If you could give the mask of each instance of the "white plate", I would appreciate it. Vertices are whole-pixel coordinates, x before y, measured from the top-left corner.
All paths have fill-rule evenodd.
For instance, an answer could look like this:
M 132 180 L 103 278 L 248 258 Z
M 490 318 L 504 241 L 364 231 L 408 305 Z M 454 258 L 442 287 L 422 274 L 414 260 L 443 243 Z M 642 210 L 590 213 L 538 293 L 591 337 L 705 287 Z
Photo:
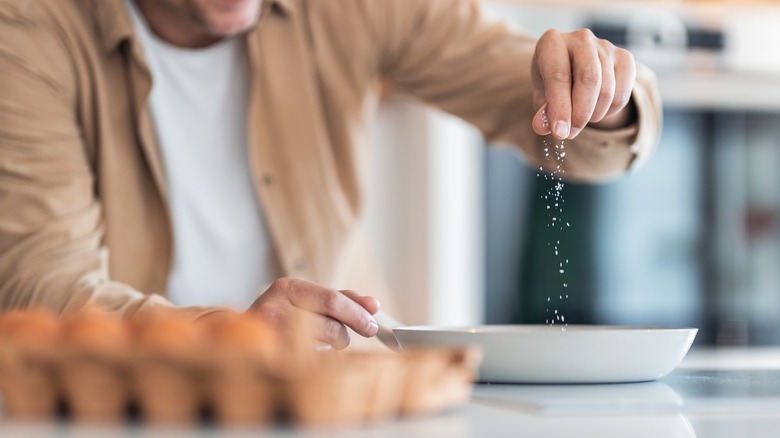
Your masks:
M 484 356 L 478 380 L 485 382 L 525 383 L 611 383 L 648 381 L 660 378 L 672 371 L 686 354 L 698 330 L 694 328 L 673 328 L 618 326 L 556 325 L 490 325 L 486 326 L 455 328 L 424 326 L 408 326 L 392 329 L 401 347 L 424 346 L 451 346 L 474 345 L 482 349 Z

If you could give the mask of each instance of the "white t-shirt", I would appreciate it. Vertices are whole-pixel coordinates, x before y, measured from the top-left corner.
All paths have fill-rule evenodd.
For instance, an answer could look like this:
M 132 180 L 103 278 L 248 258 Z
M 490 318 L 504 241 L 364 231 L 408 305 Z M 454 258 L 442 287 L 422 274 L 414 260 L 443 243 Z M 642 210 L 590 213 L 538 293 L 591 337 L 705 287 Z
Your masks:
M 247 146 L 247 107 L 249 84 L 246 48 L 241 38 L 229 38 L 202 49 L 183 49 L 164 42 L 152 32 L 133 0 L 126 0 L 153 79 L 149 104 L 163 161 L 168 190 L 174 235 L 174 263 L 168 287 L 170 301 L 178 305 L 219 305 L 244 309 L 280 271 L 261 209 L 250 170 Z

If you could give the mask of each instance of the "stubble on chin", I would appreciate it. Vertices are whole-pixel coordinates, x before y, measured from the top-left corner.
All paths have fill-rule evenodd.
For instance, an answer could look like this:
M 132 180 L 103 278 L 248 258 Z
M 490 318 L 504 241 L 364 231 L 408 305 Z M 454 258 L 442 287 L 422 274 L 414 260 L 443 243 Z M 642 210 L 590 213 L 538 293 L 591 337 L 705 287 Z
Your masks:
M 236 35 L 247 31 L 256 25 L 259 18 L 262 1 L 258 3 L 257 10 L 250 19 L 243 23 L 224 23 L 220 21 L 218 16 L 219 12 L 210 9 L 206 3 L 210 0 L 181 0 L 187 6 L 187 13 L 191 20 L 211 35 L 217 37 L 227 37 Z
M 210 4 L 210 0 L 151 0 L 158 1 L 173 14 L 178 16 L 190 23 L 190 27 L 194 29 L 197 28 L 202 32 L 213 37 L 226 37 L 235 35 L 251 29 L 257 22 L 259 18 L 262 0 L 257 3 L 253 16 L 242 22 L 241 21 L 232 23 L 220 17 L 221 11 L 218 10 L 216 5 Z

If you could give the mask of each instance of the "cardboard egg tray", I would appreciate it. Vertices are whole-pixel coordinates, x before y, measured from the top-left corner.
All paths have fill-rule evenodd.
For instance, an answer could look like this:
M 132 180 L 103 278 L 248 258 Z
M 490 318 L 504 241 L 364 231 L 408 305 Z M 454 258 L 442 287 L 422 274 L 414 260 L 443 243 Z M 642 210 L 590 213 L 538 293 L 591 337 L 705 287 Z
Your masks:
M 62 413 L 77 421 L 119 422 L 127 420 L 129 412 L 136 411 L 142 420 L 153 423 L 190 424 L 202 421 L 205 412 L 218 423 L 226 425 L 260 425 L 283 421 L 304 425 L 363 423 L 439 411 L 463 403 L 469 398 L 479 359 L 478 351 L 461 348 L 426 349 L 399 353 L 383 352 L 311 352 L 305 358 L 289 355 L 270 360 L 266 357 L 211 346 L 208 350 L 188 351 L 148 349 L 137 346 L 117 348 L 84 348 L 62 345 L 44 347 L 0 342 L 0 391 L 5 417 L 29 419 L 53 418 Z

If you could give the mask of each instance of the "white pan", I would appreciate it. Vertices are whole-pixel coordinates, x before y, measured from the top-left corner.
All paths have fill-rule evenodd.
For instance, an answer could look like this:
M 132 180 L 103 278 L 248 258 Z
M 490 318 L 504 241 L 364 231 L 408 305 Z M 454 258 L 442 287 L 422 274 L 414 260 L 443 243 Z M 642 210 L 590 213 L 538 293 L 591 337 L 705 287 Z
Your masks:
M 492 325 L 464 327 L 403 326 L 381 312 L 375 316 L 380 326 L 378 337 L 392 349 L 443 346 L 479 346 L 484 356 L 479 372 L 479 380 L 483 382 L 510 383 L 618 383 L 648 381 L 659 379 L 672 371 L 687 353 L 699 329 L 692 328 L 639 327 L 635 326 L 551 325 Z

